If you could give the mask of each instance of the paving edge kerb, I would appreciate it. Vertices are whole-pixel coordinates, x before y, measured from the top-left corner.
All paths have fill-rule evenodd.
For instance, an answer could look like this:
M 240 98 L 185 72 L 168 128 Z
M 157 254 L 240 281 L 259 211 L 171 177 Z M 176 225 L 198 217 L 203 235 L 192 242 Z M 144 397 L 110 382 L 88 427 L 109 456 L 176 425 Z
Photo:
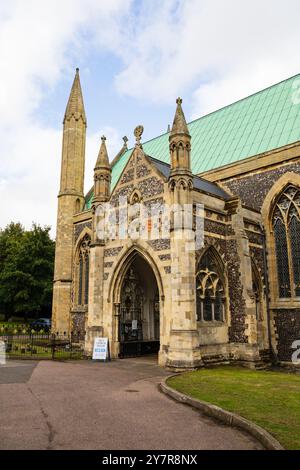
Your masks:
M 190 397 L 169 387 L 166 382 L 176 374 L 165 378 L 159 385 L 161 391 L 175 400 L 181 403 L 186 404 L 201 411 L 206 415 L 214 418 L 230 426 L 239 428 L 247 432 L 256 439 L 268 450 L 285 450 L 281 444 L 270 434 L 264 429 L 250 421 L 234 413 L 225 410 L 219 407 L 203 401 L 196 399 Z

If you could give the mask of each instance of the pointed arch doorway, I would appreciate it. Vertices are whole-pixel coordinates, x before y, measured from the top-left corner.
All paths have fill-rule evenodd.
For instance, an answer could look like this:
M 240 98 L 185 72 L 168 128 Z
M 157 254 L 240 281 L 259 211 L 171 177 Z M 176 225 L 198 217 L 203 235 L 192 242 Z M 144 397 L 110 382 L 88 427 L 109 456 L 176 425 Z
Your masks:
M 121 284 L 118 333 L 120 346 L 119 358 L 132 357 L 158 353 L 160 346 L 160 322 L 159 291 L 155 275 L 151 267 L 144 257 L 137 252 L 134 254 L 125 270 Z

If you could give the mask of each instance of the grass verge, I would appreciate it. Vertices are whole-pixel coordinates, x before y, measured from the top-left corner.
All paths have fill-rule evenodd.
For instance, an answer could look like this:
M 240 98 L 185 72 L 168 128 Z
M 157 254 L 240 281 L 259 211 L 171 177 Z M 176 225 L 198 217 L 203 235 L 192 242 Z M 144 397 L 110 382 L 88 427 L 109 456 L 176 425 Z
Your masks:
M 176 390 L 197 399 L 211 403 L 224 409 L 238 414 L 262 427 L 275 437 L 286 449 L 300 450 L 300 376 L 292 373 L 267 371 L 255 371 L 237 367 L 227 366 L 190 372 L 168 379 L 167 384 Z

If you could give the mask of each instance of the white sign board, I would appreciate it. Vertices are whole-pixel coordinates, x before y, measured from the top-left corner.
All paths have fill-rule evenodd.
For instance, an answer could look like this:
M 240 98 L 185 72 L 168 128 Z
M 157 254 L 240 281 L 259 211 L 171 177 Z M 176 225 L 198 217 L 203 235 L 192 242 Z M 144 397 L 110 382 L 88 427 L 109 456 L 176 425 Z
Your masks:
M 138 328 L 138 324 L 137 320 L 132 320 L 132 330 L 137 330 Z
M 105 360 L 107 359 L 108 345 L 108 338 L 104 338 L 98 337 L 99 338 L 95 338 L 94 343 L 93 354 L 92 359 L 95 360 Z
M 6 363 L 6 352 L 5 343 L 4 341 L 0 341 L 0 365 L 5 365 Z

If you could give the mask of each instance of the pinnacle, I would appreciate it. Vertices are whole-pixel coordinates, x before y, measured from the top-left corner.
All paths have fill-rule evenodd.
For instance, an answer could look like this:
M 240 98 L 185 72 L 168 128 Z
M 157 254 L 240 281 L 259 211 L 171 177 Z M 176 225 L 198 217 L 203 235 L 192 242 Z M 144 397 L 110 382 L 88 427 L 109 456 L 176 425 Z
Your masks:
M 182 105 L 182 99 L 178 97 L 176 101 L 177 105 L 177 106 L 174 119 L 173 124 L 171 131 L 171 136 L 177 134 L 181 134 L 183 133 L 189 135 L 189 133 L 185 117 L 182 108 L 181 103 Z
M 102 167 L 106 167 L 110 168 L 109 160 L 106 145 L 106 138 L 107 137 L 103 136 L 101 138 L 101 144 L 97 160 L 96 164 L 96 168 Z
M 81 87 L 79 73 L 79 68 L 76 68 L 76 72 L 71 91 L 66 109 L 65 115 L 64 117 L 64 121 L 69 118 L 73 116 L 77 117 L 81 116 L 84 122 L 86 123 L 86 117 L 85 113 L 83 97 Z

